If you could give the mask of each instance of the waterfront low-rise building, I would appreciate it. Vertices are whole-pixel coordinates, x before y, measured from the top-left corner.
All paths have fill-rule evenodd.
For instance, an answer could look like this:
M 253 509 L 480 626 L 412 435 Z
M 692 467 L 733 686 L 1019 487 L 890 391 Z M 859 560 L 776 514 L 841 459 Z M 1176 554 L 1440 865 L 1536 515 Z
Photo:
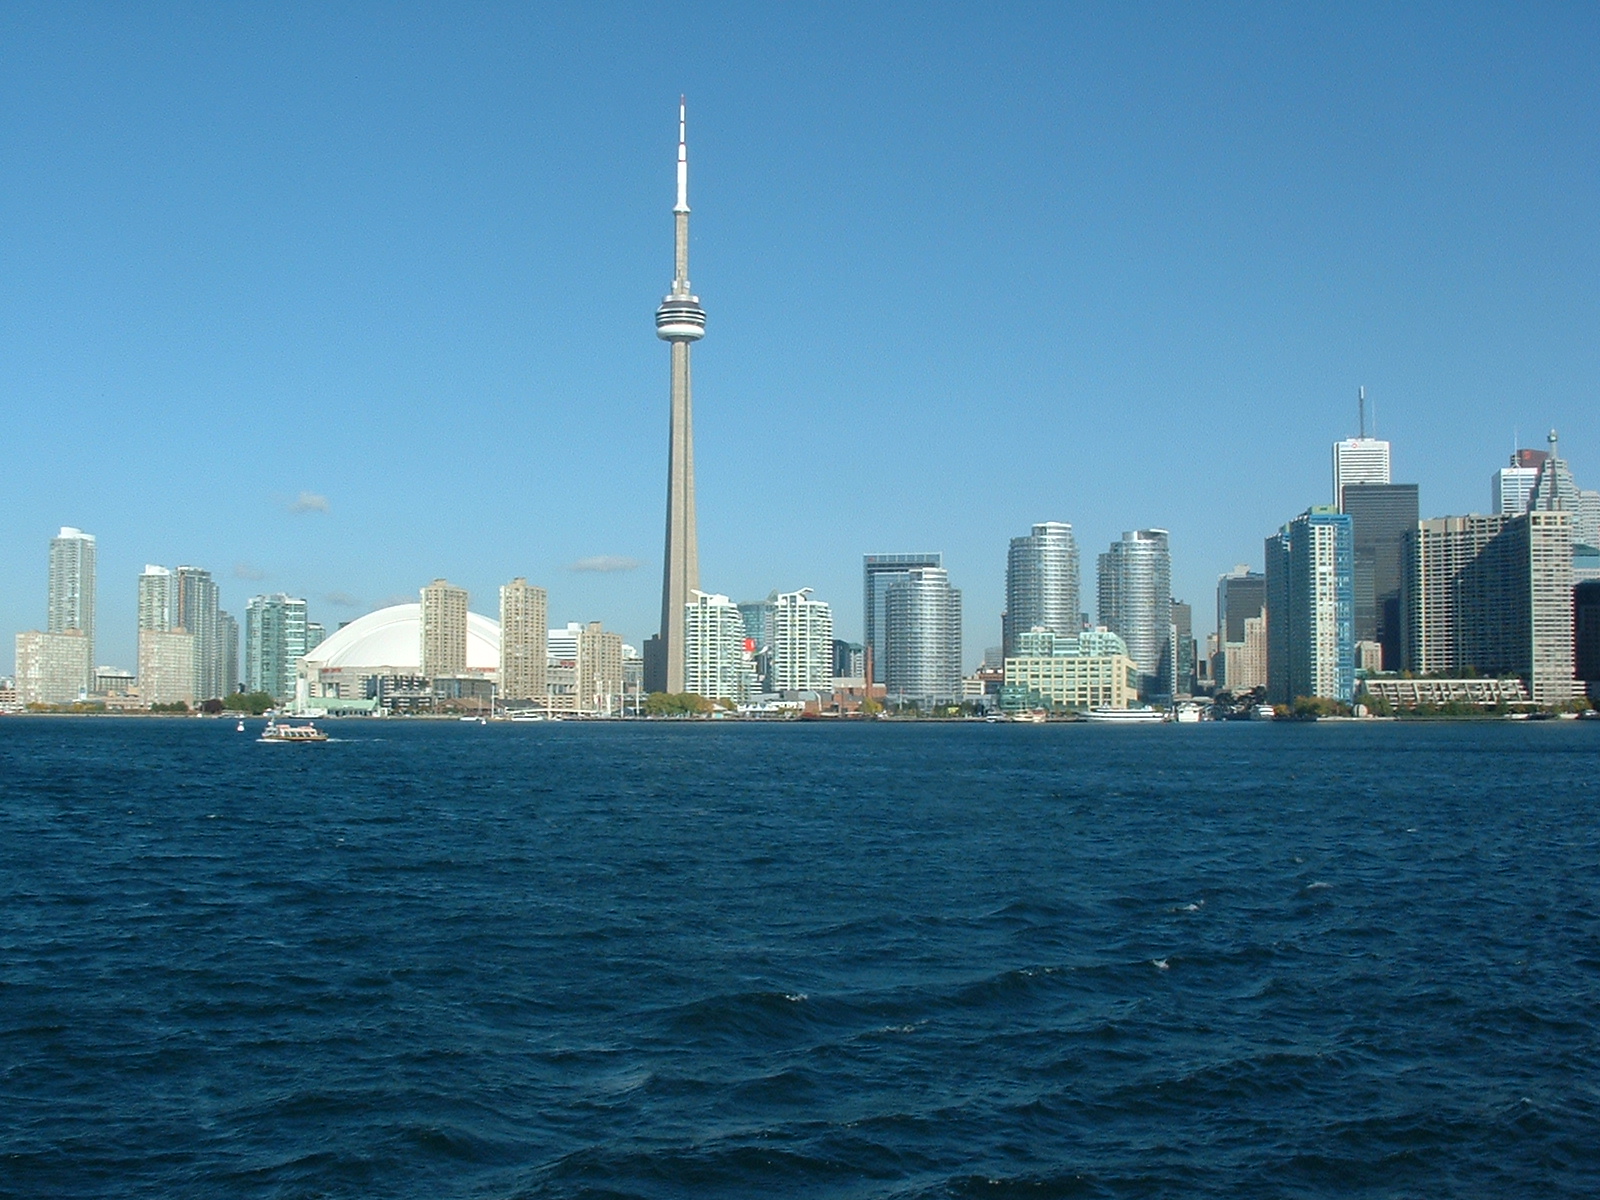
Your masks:
M 1008 711 L 1079 711 L 1130 708 L 1139 696 L 1140 673 L 1122 638 L 1102 628 L 1067 636 L 1041 630 L 1015 635 L 1019 654 L 1005 659 L 1003 684 L 1000 690 L 1001 707 Z
M 18 703 L 24 706 L 34 704 L 67 704 L 78 700 L 84 693 L 91 670 L 92 641 L 84 631 L 72 627 L 60 632 L 26 631 L 15 635 L 16 674 L 14 684 Z

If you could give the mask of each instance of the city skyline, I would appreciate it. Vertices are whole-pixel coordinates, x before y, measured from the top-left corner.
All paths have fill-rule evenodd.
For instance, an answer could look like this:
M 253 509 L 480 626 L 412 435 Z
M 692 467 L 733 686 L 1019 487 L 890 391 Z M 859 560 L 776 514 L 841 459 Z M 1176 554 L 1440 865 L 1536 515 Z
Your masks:
M 1388 14 L 1219 21 L 1198 15 L 1003 14 L 979 29 L 935 12 L 908 37 L 837 10 L 665 35 L 643 20 L 537 72 L 515 55 L 535 37 L 532 21 L 503 11 L 442 28 L 425 14 L 379 26 L 375 9 L 352 9 L 321 28 L 113 13 L 95 28 L 64 11 L 10 16 L 5 63 L 16 82 L 0 293 L 0 381 L 12 409 L 13 519 L 0 534 L 0 613 L 14 631 L 42 627 L 40 543 L 64 523 L 99 537 L 97 664 L 133 665 L 137 571 L 144 562 L 196 563 L 214 574 L 227 612 L 259 593 L 303 596 L 331 629 L 442 574 L 486 606 L 508 577 L 537 579 L 560 617 L 600 616 L 638 646 L 659 621 L 660 363 L 637 315 L 659 296 L 662 112 L 682 90 L 697 97 L 697 184 L 710 199 L 694 247 L 719 306 L 717 349 L 700 365 L 700 536 L 704 584 L 740 597 L 804 583 L 833 604 L 842 637 L 859 638 L 856 563 L 861 552 L 936 545 L 964 596 L 966 666 L 999 638 L 1005 538 L 1040 521 L 1068 521 L 1088 549 L 1142 526 L 1171 530 L 1175 595 L 1198 602 L 1286 516 L 1324 499 L 1328 443 L 1357 433 L 1355 389 L 1366 385 L 1398 478 L 1420 484 L 1423 516 L 1485 511 L 1484 484 L 1513 448 L 1558 427 L 1580 483 L 1597 479 L 1594 181 L 1583 131 L 1595 122 L 1594 16 L 1483 9 L 1477 22 Z M 1136 428 L 1141 469 L 1132 488 L 1064 469 L 1069 441 L 1111 457 Z M 1407 79 L 1400 89 L 1336 89 L 1347 50 L 1371 44 L 1370 69 Z M 941 69 L 977 48 L 978 87 L 952 112 Z M 919 501 L 903 496 L 886 443 L 915 453 Z M 947 316 L 961 288 L 970 325 L 952 351 Z M 769 503 L 792 480 L 817 481 L 817 500 Z M 761 41 L 784 32 L 794 60 L 778 69 Z M 1016 438 L 1025 419 L 1042 415 L 1057 438 Z M 806 414 L 802 437 L 772 436 L 788 412 Z M 802 320 L 799 296 L 820 286 L 828 300 Z M 809 73 L 826 61 L 837 86 L 817 92 Z M 487 81 L 480 97 L 449 86 L 466 73 Z M 981 230 L 953 224 L 957 211 L 989 214 Z M 558 23 L 540 45 L 582 40 Z M 395 106 L 386 85 L 422 80 Z M 106 153 L 109 136 L 148 154 Z

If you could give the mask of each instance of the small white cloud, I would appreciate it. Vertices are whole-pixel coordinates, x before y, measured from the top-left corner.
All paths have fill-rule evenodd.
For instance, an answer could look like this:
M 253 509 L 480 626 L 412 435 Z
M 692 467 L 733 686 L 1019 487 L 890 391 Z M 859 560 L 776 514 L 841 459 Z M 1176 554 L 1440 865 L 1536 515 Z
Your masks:
M 252 581 L 259 581 L 267 578 L 267 572 L 246 562 L 237 562 L 233 569 L 234 577 L 241 580 Z
M 288 505 L 290 513 L 303 513 L 316 512 L 325 513 L 329 511 L 329 504 L 326 497 L 318 494 L 302 491 L 296 499 Z
M 340 591 L 334 591 L 326 594 L 323 598 L 327 603 L 335 607 L 352 608 L 359 607 L 360 601 L 348 592 Z
M 634 570 L 641 565 L 639 560 L 629 557 L 610 555 L 585 557 L 569 565 L 568 570 L 575 572 L 604 573 L 614 573 Z

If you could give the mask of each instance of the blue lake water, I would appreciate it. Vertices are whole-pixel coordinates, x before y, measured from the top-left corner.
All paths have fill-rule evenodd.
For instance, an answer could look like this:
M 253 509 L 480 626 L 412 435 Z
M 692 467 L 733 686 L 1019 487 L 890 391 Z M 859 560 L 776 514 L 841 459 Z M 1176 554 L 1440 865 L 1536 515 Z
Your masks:
M 326 746 L 263 746 L 222 721 L 0 719 L 0 1195 L 8 1197 L 970 1197 L 1593 1196 L 1600 1193 L 1600 724 L 1076 726 L 334 723 Z

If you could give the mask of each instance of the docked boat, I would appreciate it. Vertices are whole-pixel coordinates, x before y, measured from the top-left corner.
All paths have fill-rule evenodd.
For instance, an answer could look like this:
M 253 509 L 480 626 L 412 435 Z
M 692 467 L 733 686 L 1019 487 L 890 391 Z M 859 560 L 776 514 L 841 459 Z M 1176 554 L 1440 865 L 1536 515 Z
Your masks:
M 281 725 L 272 721 L 263 731 L 259 741 L 275 743 L 302 743 L 325 742 L 329 740 L 329 734 L 308 723 L 304 725 Z
M 1160 710 L 1147 708 L 1127 709 L 1095 708 L 1085 713 L 1085 719 L 1091 722 L 1113 724 L 1144 724 L 1163 723 L 1168 716 Z

